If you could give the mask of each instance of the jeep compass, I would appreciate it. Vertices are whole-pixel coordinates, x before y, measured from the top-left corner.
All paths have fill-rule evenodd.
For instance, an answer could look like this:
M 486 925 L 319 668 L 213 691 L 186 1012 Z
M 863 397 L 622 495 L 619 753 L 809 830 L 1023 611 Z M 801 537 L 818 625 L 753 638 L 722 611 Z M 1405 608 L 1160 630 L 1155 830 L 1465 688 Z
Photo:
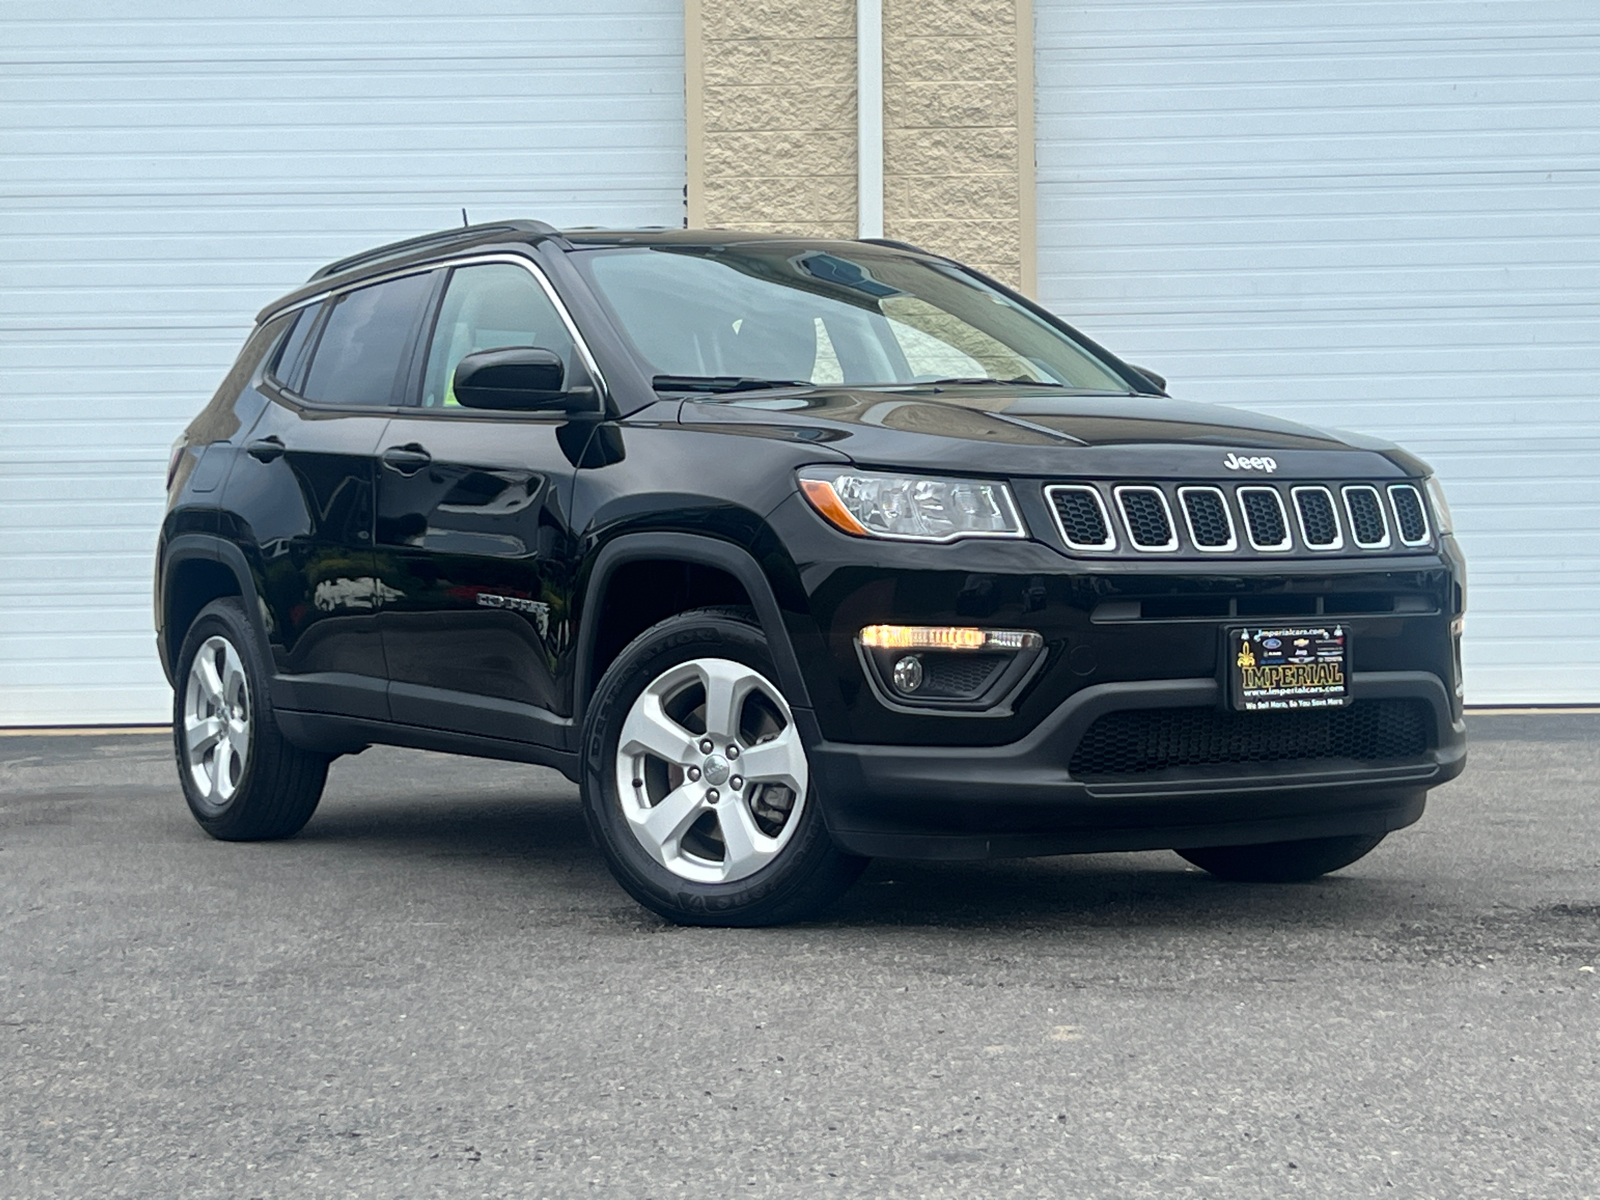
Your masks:
M 173 448 L 154 593 L 160 657 L 174 685 L 174 741 L 182 789 L 199 825 L 222 840 L 292 837 L 314 813 L 332 758 L 384 743 L 549 765 L 578 783 L 589 830 L 618 882 L 643 905 L 684 924 L 764 925 L 811 915 L 848 886 L 871 856 L 950 860 L 1167 847 L 1224 879 L 1304 881 L 1349 864 L 1422 815 L 1426 793 L 1464 767 L 1460 642 L 1464 572 L 1442 495 L 1425 464 L 1391 444 L 1166 396 L 1164 381 L 1101 348 L 1031 301 L 958 262 L 902 244 L 694 231 L 564 231 L 524 220 L 448 231 L 336 261 L 263 311 L 229 375 Z

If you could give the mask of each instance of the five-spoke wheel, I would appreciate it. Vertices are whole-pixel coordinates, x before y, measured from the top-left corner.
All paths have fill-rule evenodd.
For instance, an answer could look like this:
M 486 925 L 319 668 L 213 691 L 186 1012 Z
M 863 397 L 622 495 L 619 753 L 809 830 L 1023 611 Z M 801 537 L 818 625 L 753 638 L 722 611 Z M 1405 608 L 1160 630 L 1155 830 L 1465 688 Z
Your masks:
M 205 606 L 188 629 L 176 662 L 174 698 L 174 745 L 183 792 L 193 816 L 209 834 L 224 840 L 251 840 L 289 837 L 301 829 L 315 810 L 324 785 L 329 758 L 290 744 L 279 731 L 267 693 L 266 653 L 238 598 L 225 597 Z
M 616 754 L 617 791 L 634 837 L 656 862 L 683 879 L 704 883 L 725 883 L 747 878 L 774 860 L 793 836 L 804 809 L 809 780 L 806 756 L 788 705 L 775 685 L 751 666 L 725 658 L 696 658 L 665 671 L 640 693 L 623 722 Z
M 762 633 L 745 609 L 702 609 L 667 619 L 636 639 L 612 662 L 597 688 L 585 719 L 583 791 L 587 816 L 615 876 L 636 899 L 673 920 L 698 924 L 770 924 L 810 915 L 849 886 L 865 862 L 836 850 L 817 811 L 805 744 Z
M 205 639 L 191 660 L 183 704 L 181 728 L 184 756 L 196 799 L 204 806 L 220 811 L 232 799 L 244 777 L 250 752 L 251 702 L 247 677 L 238 649 L 220 634 Z

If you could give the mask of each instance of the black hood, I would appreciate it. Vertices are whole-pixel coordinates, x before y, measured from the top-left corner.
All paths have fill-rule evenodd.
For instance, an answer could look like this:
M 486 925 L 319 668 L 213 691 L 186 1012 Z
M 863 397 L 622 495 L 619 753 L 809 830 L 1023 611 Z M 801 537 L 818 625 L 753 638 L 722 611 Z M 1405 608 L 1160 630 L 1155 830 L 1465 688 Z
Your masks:
M 863 466 L 1033 476 L 1063 475 L 1230 478 L 1263 470 L 1229 468 L 1228 459 L 1271 458 L 1274 476 L 1316 478 L 1389 477 L 1424 473 L 1425 466 L 1388 443 L 1350 435 L 1337 435 L 1281 419 L 1215 405 L 1136 395 L 1068 394 L 1025 387 L 955 385 L 878 389 L 831 388 L 707 397 L 683 405 L 682 421 L 737 429 L 741 426 L 782 427 L 798 438 L 824 443 Z M 959 387 L 960 403 L 950 396 Z

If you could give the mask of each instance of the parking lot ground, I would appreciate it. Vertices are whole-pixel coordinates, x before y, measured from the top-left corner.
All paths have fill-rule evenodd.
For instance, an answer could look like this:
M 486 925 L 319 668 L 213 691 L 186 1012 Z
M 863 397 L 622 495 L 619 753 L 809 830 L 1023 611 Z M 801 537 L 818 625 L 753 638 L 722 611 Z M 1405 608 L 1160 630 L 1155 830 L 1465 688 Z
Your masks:
M 0 1197 L 618 1196 L 1533 1197 L 1600 1197 L 1600 716 L 1475 717 L 1468 774 L 1436 794 L 1424 819 L 1339 875 L 1305 886 L 1220 884 L 1166 852 L 932 866 L 878 861 L 828 920 L 776 930 L 681 930 L 636 907 L 612 882 L 586 836 L 571 785 L 546 770 L 381 748 L 335 763 L 322 807 L 299 839 L 270 845 L 210 841 L 183 808 L 166 742 L 150 736 L 0 737 Z

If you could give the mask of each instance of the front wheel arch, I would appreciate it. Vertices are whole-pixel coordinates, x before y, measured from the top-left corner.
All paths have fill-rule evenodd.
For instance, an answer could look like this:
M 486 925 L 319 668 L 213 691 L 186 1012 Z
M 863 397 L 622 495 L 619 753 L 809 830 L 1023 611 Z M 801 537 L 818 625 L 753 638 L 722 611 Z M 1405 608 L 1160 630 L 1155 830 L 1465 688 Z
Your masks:
M 620 569 L 632 564 L 654 561 L 717 571 L 732 580 L 743 591 L 743 600 L 729 597 L 722 601 L 748 605 L 772 652 L 778 683 L 795 706 L 810 709 L 811 700 L 773 588 L 758 562 L 747 550 L 731 542 L 707 536 L 677 532 L 623 534 L 607 543 L 596 557 L 584 591 L 574 673 L 574 724 L 581 727 L 597 684 L 612 659 L 601 660 L 599 653 L 605 597 Z

